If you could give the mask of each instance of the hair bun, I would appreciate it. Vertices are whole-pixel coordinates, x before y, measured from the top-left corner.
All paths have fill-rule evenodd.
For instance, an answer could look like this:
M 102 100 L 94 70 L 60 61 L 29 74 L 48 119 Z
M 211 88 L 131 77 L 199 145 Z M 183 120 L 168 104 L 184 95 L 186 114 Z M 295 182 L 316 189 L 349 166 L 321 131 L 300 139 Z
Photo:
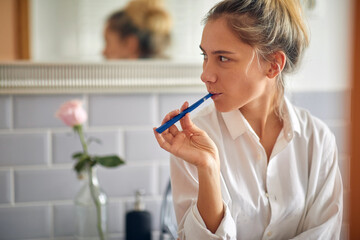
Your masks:
M 162 0 L 133 0 L 128 3 L 125 9 L 125 11 L 130 18 L 131 18 L 135 25 L 142 29 L 155 33 L 160 34 L 169 34 L 172 26 L 171 18 L 164 7 Z
M 152 9 L 148 11 L 144 17 L 144 22 L 145 28 L 152 32 L 156 32 L 160 34 L 169 34 L 172 26 L 171 19 L 168 13 L 161 9 Z

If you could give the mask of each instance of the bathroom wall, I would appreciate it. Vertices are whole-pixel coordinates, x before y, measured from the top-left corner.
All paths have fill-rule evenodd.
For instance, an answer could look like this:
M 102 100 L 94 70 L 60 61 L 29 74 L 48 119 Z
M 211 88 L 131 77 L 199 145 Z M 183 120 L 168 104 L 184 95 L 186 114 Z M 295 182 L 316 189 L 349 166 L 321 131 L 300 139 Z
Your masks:
M 167 93 L 154 91 L 150 93 L 86 94 L 38 94 L 20 95 L 0 94 L 0 239 L 73 239 L 74 227 L 72 201 L 81 184 L 73 170 L 72 153 L 81 149 L 80 143 L 71 130 L 53 116 L 60 104 L 70 99 L 79 98 L 84 100 L 89 116 L 89 120 L 86 126 L 86 135 L 101 139 L 102 145 L 92 144 L 89 149 L 91 153 L 103 154 L 115 153 L 126 159 L 126 165 L 113 169 L 99 168 L 98 172 L 100 183 L 110 198 L 109 228 L 112 239 L 124 239 L 124 218 L 126 211 L 132 208 L 134 192 L 140 188 L 146 191 L 145 199 L 147 207 L 152 212 L 154 237 L 159 235 L 159 217 L 162 194 L 169 178 L 169 168 L 168 155 L 158 147 L 152 134 L 152 127 L 158 126 L 165 113 L 179 106 L 185 100 L 192 102 L 198 99 L 204 93 Z M 331 0 L 317 0 L 317 8 L 312 12 L 307 12 L 311 35 L 311 44 L 305 55 L 302 67 L 297 74 L 290 78 L 287 86 L 294 91 L 289 97 L 295 104 L 306 108 L 327 123 L 335 134 L 339 149 L 339 162 L 345 189 L 344 196 L 345 206 L 341 239 L 348 239 L 349 156 L 347 130 L 350 121 L 349 104 L 349 79 L 351 28 L 351 13 L 352 0 L 341 1 Z M 32 0 L 32 24 L 33 30 L 32 41 L 33 60 L 44 61 L 48 59 L 86 59 L 100 53 L 102 46 L 102 19 L 96 24 L 92 23 L 85 26 L 80 34 L 75 36 L 68 33 L 82 24 L 82 16 L 93 19 L 93 15 L 87 15 L 85 7 L 78 8 L 81 4 L 89 1 L 77 1 L 79 5 L 75 5 L 73 0 L 61 1 L 63 6 L 68 5 L 73 9 L 69 12 L 57 7 L 48 9 L 42 0 Z M 199 58 L 198 44 L 200 40 L 201 26 L 198 20 L 204 15 L 196 12 L 206 10 L 202 6 L 205 0 L 199 1 L 195 7 L 193 1 L 171 1 L 167 4 L 187 16 L 196 13 L 192 24 L 190 17 L 183 17 L 174 35 L 184 37 L 175 40 L 171 54 L 174 59 Z M 100 8 L 94 7 L 98 11 L 106 13 L 113 9 L 109 4 L 117 2 L 113 0 Z M 67 26 L 63 26 L 67 21 L 58 21 L 58 17 L 76 17 L 69 23 L 80 22 Z M 72 14 L 76 9 L 82 9 L 83 16 Z M 45 12 L 48 20 L 41 20 L 41 12 Z M 51 0 L 51 3 L 60 4 L 60 1 Z M 95 37 L 87 33 L 94 32 Z M 76 58 L 73 53 L 81 55 Z
M 153 217 L 154 240 L 159 234 L 159 217 L 162 194 L 169 178 L 169 168 L 168 154 L 158 147 L 152 133 L 152 127 L 159 125 L 164 114 L 180 105 L 185 100 L 192 102 L 198 99 L 204 93 L 175 93 L 153 92 L 129 94 L 125 93 L 113 94 L 77 94 L 7 95 L 0 95 L 0 239 L 73 239 L 74 231 L 73 208 L 72 201 L 81 184 L 72 169 L 71 153 L 81 149 L 80 143 L 69 128 L 66 127 L 53 115 L 62 102 L 75 98 L 84 100 L 90 118 L 86 127 L 86 135 L 101 139 L 102 145 L 91 144 L 89 151 L 97 154 L 116 153 L 126 159 L 126 165 L 113 169 L 98 168 L 99 182 L 110 198 L 109 228 L 112 239 L 124 239 L 124 218 L 126 211 L 132 208 L 134 191 L 144 188 L 146 205 Z M 348 197 L 349 185 L 349 155 L 346 131 L 349 121 L 349 91 L 345 90 L 335 91 L 296 91 L 288 96 L 297 105 L 308 108 L 312 113 L 325 121 L 335 133 L 339 149 L 339 165 L 342 173 L 345 190 L 345 209 L 342 235 L 341 239 L 348 239 L 348 210 L 346 201 Z

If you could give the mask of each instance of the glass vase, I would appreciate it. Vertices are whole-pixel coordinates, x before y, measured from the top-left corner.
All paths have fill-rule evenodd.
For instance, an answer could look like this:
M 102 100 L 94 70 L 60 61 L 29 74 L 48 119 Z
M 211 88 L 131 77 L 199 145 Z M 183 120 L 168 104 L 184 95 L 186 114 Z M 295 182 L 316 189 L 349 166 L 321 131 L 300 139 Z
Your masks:
M 107 240 L 107 206 L 108 200 L 106 195 L 100 187 L 99 184 L 95 168 L 88 166 L 83 174 L 82 173 L 84 183 L 76 196 L 74 201 L 75 205 L 76 217 L 76 239 L 81 240 Z

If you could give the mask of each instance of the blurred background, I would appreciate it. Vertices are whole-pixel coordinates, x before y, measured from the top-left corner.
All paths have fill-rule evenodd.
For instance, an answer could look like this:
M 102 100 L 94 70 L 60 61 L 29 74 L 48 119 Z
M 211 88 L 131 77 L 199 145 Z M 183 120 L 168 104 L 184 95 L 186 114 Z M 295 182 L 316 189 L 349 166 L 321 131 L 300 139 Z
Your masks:
M 92 145 L 90 152 L 101 154 L 115 153 L 125 158 L 127 164 L 116 169 L 99 169 L 99 179 L 110 198 L 110 232 L 112 239 L 124 239 L 124 214 L 132 208 L 134 191 L 141 188 L 145 190 L 145 202 L 152 213 L 154 237 L 159 235 L 160 207 L 163 193 L 169 178 L 168 155 L 158 148 L 152 135 L 152 127 L 159 124 L 163 115 L 186 100 L 192 103 L 204 94 L 198 91 L 187 92 L 175 90 L 170 93 L 155 90 L 149 93 L 130 92 L 113 94 L 96 93 L 38 94 L 15 94 L 3 92 L 0 96 L 0 239 L 73 239 L 74 229 L 72 201 L 80 185 L 72 168 L 71 154 L 81 147 L 69 129 L 65 128 L 53 115 L 62 102 L 76 98 L 83 99 L 89 114 L 89 121 L 86 126 L 87 134 L 102 139 L 103 146 Z M 354 13 L 355 0 L 302 0 L 310 31 L 311 41 L 299 71 L 289 77 L 287 96 L 297 105 L 309 109 L 311 113 L 325 121 L 335 134 L 339 150 L 339 165 L 343 176 L 345 206 L 341 239 L 349 239 L 350 146 L 349 142 L 351 83 L 355 66 L 353 61 Z M 127 0 L 0 0 L 0 65 L 22 61 L 37 63 L 88 63 L 95 62 L 108 63 L 101 54 L 104 47 L 104 25 L 108 15 L 127 4 Z M 201 19 L 218 0 L 164 0 L 173 20 L 172 41 L 167 51 L 168 61 L 195 63 L 201 68 L 200 43 L 202 28 Z M 125 115 L 129 108 L 138 110 Z

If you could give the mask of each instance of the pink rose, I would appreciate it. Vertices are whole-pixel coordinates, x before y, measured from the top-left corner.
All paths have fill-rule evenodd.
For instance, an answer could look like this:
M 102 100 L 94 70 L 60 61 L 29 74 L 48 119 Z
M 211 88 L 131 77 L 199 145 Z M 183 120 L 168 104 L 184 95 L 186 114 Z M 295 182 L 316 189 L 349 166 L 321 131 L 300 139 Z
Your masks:
M 87 120 L 87 114 L 83 107 L 82 106 L 82 102 L 79 100 L 72 100 L 63 104 L 56 113 L 56 116 L 62 120 L 65 124 L 71 127 L 73 127 L 77 125 L 81 125 L 83 123 Z

